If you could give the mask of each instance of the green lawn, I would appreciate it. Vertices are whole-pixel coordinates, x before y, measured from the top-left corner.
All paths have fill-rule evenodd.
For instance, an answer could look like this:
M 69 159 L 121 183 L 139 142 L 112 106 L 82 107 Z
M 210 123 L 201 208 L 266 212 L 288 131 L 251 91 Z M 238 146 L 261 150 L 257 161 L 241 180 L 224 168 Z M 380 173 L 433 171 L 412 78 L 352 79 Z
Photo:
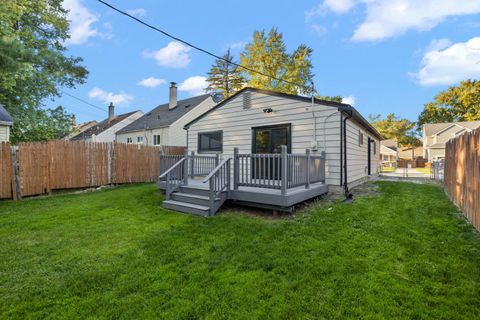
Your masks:
M 274 220 L 230 212 L 208 219 L 181 214 L 160 209 L 162 198 L 153 185 L 137 185 L 78 195 L 68 195 L 14 202 L 0 202 L 0 318 L 31 319 L 59 318 L 136 319 L 162 318 L 167 319 L 223 318 L 264 319 L 364 318 L 375 319 L 476 319 L 480 313 L 480 236 L 459 214 L 438 186 L 393 182 L 378 182 L 381 196 L 358 198 L 354 204 L 334 204 L 317 203 L 291 220 Z

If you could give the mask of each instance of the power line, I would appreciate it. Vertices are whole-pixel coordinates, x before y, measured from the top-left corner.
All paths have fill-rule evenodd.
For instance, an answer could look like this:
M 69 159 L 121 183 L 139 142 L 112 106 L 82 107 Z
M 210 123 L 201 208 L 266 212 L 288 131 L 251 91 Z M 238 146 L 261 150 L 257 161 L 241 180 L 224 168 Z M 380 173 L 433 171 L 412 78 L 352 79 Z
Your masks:
M 106 112 L 107 112 L 107 110 L 98 106 L 92 104 L 82 99 L 64 91 L 60 89 L 59 90 L 59 91 L 66 95 L 67 95 L 79 101 L 84 103 L 85 104 L 100 110 Z
M 172 39 L 182 43 L 201 52 L 202 52 L 217 59 L 219 59 L 235 66 L 263 76 L 268 77 L 275 80 L 280 81 L 287 83 L 307 89 L 313 89 L 308 86 L 290 81 L 278 78 L 274 76 L 268 75 L 264 73 L 248 67 L 243 66 L 237 63 L 230 61 L 207 50 L 199 47 L 166 32 L 122 10 L 102 0 L 96 0 L 99 2 L 117 12 L 132 19 L 145 26 L 156 31 L 161 33 L 166 36 Z

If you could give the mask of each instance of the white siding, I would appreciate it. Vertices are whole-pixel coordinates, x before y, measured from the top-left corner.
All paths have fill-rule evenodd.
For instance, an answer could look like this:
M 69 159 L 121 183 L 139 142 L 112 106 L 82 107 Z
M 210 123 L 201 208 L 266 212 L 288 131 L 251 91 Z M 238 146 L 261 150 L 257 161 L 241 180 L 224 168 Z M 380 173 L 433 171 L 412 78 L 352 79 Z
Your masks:
M 122 121 L 118 123 L 97 135 L 96 135 L 94 139 L 91 139 L 95 142 L 111 142 L 116 141 L 116 132 L 133 122 L 139 118 L 143 115 L 143 111 L 138 111 L 126 118 Z
M 211 109 L 215 104 L 212 98 L 208 98 L 205 100 L 190 111 L 172 124 L 171 124 L 169 128 L 168 139 L 163 140 L 168 142 L 168 144 L 172 146 L 187 146 L 187 132 L 184 128 L 185 125 L 204 113 Z
M 243 109 L 243 97 L 239 95 L 224 105 L 208 114 L 192 124 L 188 131 L 188 149 L 197 153 L 197 145 L 198 133 L 219 130 L 223 130 L 223 153 L 227 156 L 232 156 L 234 147 L 238 147 L 241 153 L 252 153 L 252 128 L 256 127 L 290 123 L 292 130 L 292 153 L 304 153 L 307 148 L 311 148 L 312 142 L 316 141 L 318 146 L 317 154 L 325 150 L 327 160 L 326 169 L 327 183 L 333 185 L 340 185 L 340 112 L 334 107 L 316 104 L 313 108 L 315 111 L 316 135 L 313 139 L 314 127 L 314 121 L 311 103 L 255 92 L 251 92 L 251 109 Z M 349 183 L 366 177 L 365 167 L 367 162 L 367 131 L 363 129 L 366 142 L 362 148 L 358 148 L 358 125 L 348 120 L 349 135 L 348 146 L 349 150 L 348 165 L 352 168 L 348 171 Z M 377 139 L 377 151 L 375 156 L 372 148 L 372 174 L 377 173 L 379 164 L 379 142 Z M 271 108 L 273 113 L 263 113 L 264 108 Z M 357 136 L 353 136 L 355 129 Z M 357 147 L 353 146 L 356 141 Z
M 0 125 L 0 142 L 10 141 L 9 140 L 10 127 L 8 126 Z
M 117 142 L 127 143 L 127 138 L 132 137 L 133 143 L 137 143 L 137 136 L 143 136 L 144 140 L 143 144 L 153 145 L 153 135 L 160 135 L 161 145 L 178 146 L 187 146 L 187 133 L 184 129 L 184 126 L 191 121 L 212 108 L 215 104 L 211 98 L 208 98 L 195 107 L 190 111 L 169 126 L 161 128 L 124 133 L 117 134 Z
M 380 160 L 379 147 L 380 149 L 380 141 L 373 136 L 361 126 L 354 121 L 347 120 L 347 177 L 349 185 L 355 185 L 368 176 L 368 138 L 372 139 L 376 146 L 375 148 L 372 142 L 370 151 L 371 161 L 371 175 L 375 175 L 379 172 Z M 363 144 L 359 145 L 359 133 L 363 132 Z

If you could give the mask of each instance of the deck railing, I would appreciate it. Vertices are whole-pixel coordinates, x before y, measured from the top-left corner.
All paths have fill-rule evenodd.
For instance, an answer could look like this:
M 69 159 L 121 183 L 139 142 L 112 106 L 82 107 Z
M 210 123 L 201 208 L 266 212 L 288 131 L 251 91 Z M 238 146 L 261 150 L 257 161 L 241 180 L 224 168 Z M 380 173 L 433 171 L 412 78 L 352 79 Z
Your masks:
M 159 177 L 160 180 L 165 180 L 165 187 L 166 199 L 169 200 L 172 193 L 181 186 L 188 184 L 187 167 L 187 158 L 182 158 L 162 174 Z
M 280 189 L 284 195 L 287 190 L 304 185 L 308 189 L 311 183 L 325 182 L 325 153 L 323 152 L 319 155 L 311 155 L 309 148 L 305 154 L 288 154 L 286 146 L 282 146 L 281 154 L 240 154 L 237 147 L 234 151 L 234 189 L 237 190 L 239 186 L 266 188 L 273 189 Z
M 214 207 L 215 199 L 219 197 L 221 193 L 225 191 L 229 192 L 231 184 L 231 158 L 226 158 L 217 165 L 214 169 L 202 182 L 205 183 L 209 182 L 209 206 L 212 214 Z
M 287 190 L 301 186 L 309 188 L 312 183 L 325 182 L 325 153 L 312 155 L 308 148 L 304 154 L 287 154 L 287 146 L 281 146 L 281 153 L 275 154 L 240 154 L 238 148 L 234 148 L 233 163 L 233 187 L 235 191 L 242 186 L 281 190 L 282 194 L 286 194 Z M 192 152 L 183 156 L 162 156 L 161 162 L 161 179 L 166 179 L 167 196 L 180 185 L 188 183 L 188 177 L 193 178 L 197 176 L 209 176 L 203 181 L 211 183 L 210 189 L 217 193 L 223 191 L 226 187 L 230 188 L 231 180 L 231 159 L 227 158 L 221 161 L 219 156 L 196 155 Z

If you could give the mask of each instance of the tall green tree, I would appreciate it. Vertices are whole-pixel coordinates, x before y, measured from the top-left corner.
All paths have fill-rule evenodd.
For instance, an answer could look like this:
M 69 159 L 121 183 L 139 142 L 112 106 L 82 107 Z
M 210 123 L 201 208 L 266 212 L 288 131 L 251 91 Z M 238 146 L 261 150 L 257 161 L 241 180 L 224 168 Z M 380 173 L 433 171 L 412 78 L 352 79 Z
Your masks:
M 208 72 L 208 76 L 207 81 L 209 84 L 205 91 L 208 92 L 220 92 L 227 98 L 232 95 L 236 92 L 240 90 L 245 84 L 245 79 L 242 72 L 239 67 L 229 62 L 234 62 L 234 59 L 230 52 L 229 48 L 226 53 L 223 57 L 225 60 L 220 59 L 216 59 L 214 64 L 212 66 L 210 72 Z
M 426 104 L 418 119 L 419 130 L 423 124 L 430 123 L 434 123 L 460 121 L 471 121 L 480 120 L 480 80 L 467 80 L 461 82 L 459 86 L 452 86 L 436 95 L 433 101 Z
M 327 96 L 315 95 L 316 98 L 323 100 L 335 102 L 340 103 L 342 103 L 343 99 L 341 96 Z
M 293 94 L 303 93 L 304 94 L 311 94 L 310 84 L 313 78 L 311 57 L 313 50 L 305 45 L 301 45 L 291 53 L 288 53 L 282 34 L 276 28 L 272 28 L 267 35 L 265 30 L 259 31 L 255 31 L 253 37 L 253 42 L 246 45 L 245 51 L 241 53 L 240 60 L 241 65 L 250 69 L 257 70 L 267 75 L 265 76 L 247 70 L 243 70 L 248 81 L 248 86 Z M 273 79 L 272 77 L 283 80 L 289 81 L 290 83 Z M 299 85 L 292 84 L 293 82 Z
M 402 119 L 398 117 L 393 113 L 390 113 L 383 119 L 381 115 L 369 116 L 369 121 L 382 136 L 386 139 L 397 139 L 399 145 L 404 146 L 418 146 L 420 142 L 413 129 L 415 128 L 415 123 L 407 119 Z
M 84 82 L 88 74 L 87 70 L 81 65 L 82 58 L 67 56 L 64 44 L 69 37 L 68 31 L 69 25 L 66 16 L 68 12 L 62 8 L 62 0 L 2 0 L 2 8 L 0 12 L 0 103 L 4 105 L 11 115 L 14 121 L 12 136 L 12 142 L 46 140 L 51 138 L 43 126 L 38 126 L 37 121 L 46 125 L 56 122 L 38 120 L 50 118 L 56 111 L 44 109 L 44 99 L 60 96 L 59 87 L 72 88 Z M 66 125 L 71 116 L 66 116 Z

